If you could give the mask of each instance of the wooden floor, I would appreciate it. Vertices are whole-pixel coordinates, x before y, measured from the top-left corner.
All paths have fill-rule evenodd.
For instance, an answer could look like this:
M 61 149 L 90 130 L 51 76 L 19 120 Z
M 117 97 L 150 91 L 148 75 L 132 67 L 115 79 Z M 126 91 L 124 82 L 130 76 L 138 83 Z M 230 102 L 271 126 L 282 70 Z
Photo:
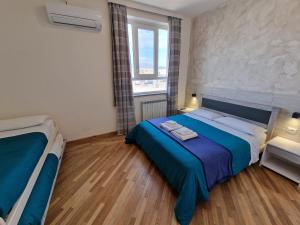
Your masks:
M 124 145 L 122 137 L 112 136 L 100 139 L 95 138 L 86 143 L 80 142 L 67 146 L 48 214 L 45 224 L 72 225 L 78 224 L 111 225 L 131 225 L 135 224 L 148 225 L 177 225 L 173 210 L 176 198 L 176 194 L 172 191 L 156 168 L 135 145 Z M 230 224 L 235 225 L 262 225 L 266 224 L 279 225 L 300 224 L 300 192 L 296 184 L 266 169 L 260 168 L 257 164 L 250 167 L 226 183 L 216 186 L 210 194 L 210 199 L 208 203 L 200 203 L 194 216 L 191 225 L 217 224 L 224 225 Z

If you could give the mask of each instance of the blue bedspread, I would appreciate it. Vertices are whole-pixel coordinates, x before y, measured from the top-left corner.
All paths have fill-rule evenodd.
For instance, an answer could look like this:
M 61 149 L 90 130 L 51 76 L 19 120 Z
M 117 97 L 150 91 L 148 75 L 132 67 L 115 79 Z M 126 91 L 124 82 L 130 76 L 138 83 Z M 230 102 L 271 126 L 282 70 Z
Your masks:
M 207 138 L 199 133 L 197 137 L 184 141 L 182 141 L 171 133 L 161 128 L 160 124 L 169 120 L 166 116 L 162 118 L 154 119 L 148 121 L 152 124 L 158 129 L 166 134 L 177 142 L 190 152 L 200 160 L 203 167 L 204 172 L 208 191 L 210 191 L 215 184 L 224 182 L 229 179 L 232 175 L 231 167 L 231 163 L 232 159 L 231 152 L 227 150 L 224 146 L 217 143 Z
M 58 164 L 58 158 L 53 154 L 49 154 L 46 159 L 43 167 L 35 184 L 29 199 L 24 210 L 20 219 L 18 225 L 40 225 L 48 202 L 54 180 L 56 175 Z
M 141 148 L 162 172 L 166 177 L 170 185 L 177 191 L 179 195 L 176 202 L 175 211 L 176 217 L 181 225 L 186 225 L 190 223 L 198 201 L 207 201 L 209 193 L 206 182 L 205 175 L 201 161 L 175 140 L 171 138 L 148 121 L 144 121 L 135 127 L 133 131 L 126 137 L 126 143 L 137 143 Z M 250 144 L 240 138 L 211 126 L 202 122 L 183 115 L 178 115 L 169 118 L 195 131 L 200 135 L 225 147 L 231 153 L 232 157 L 231 168 L 233 176 L 248 166 L 250 159 Z
M 36 132 L 34 133 L 23 134 L 17 136 L 4 138 L 0 139 L 0 216 L 5 218 L 24 190 L 30 177 L 46 146 L 48 142 L 47 137 L 42 133 Z

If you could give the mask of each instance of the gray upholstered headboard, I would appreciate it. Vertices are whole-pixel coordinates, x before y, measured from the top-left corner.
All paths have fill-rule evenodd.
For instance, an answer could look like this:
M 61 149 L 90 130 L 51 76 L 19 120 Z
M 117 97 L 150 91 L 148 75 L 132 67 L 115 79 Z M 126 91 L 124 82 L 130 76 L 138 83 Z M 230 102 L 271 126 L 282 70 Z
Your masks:
M 246 106 L 230 103 L 216 100 L 207 98 L 203 98 L 202 101 L 202 106 L 206 108 L 212 109 L 218 111 L 228 114 L 229 114 L 249 120 L 268 125 L 271 117 L 272 111 L 265 110 Z
M 268 140 L 272 135 L 272 134 L 278 115 L 280 109 L 276 107 L 266 106 L 262 107 L 256 106 L 252 106 L 255 104 L 245 103 L 241 104 L 239 102 L 232 100 L 228 100 L 220 98 L 207 97 L 203 97 L 201 106 L 210 109 L 220 112 L 238 117 L 247 120 L 252 121 L 265 127 L 268 131 Z

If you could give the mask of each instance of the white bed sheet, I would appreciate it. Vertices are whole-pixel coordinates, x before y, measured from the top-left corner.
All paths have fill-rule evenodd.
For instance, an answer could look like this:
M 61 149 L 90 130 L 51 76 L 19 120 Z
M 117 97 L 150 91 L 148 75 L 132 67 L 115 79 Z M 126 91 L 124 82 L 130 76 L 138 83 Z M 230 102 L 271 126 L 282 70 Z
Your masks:
M 10 137 L 28 133 L 37 132 L 41 132 L 45 134 L 48 140 L 49 140 L 50 137 L 54 137 L 57 133 L 57 129 L 53 120 L 51 119 L 50 119 L 45 122 L 45 123 L 40 125 L 27 128 L 17 129 L 18 130 L 2 131 L 0 133 L 0 138 Z
M 0 131 L 4 131 L 15 130 L 23 128 L 25 128 L 37 126 L 43 124 L 48 120 L 50 119 L 50 117 L 46 115 L 36 115 L 34 116 L 28 116 L 15 118 L 9 119 L 4 119 L 0 120 Z
M 261 150 L 265 143 L 266 139 L 266 135 L 264 134 L 256 136 L 254 136 L 235 130 L 227 126 L 211 120 L 195 115 L 191 113 L 185 113 L 185 115 L 210 125 L 224 131 L 234 135 L 246 141 L 250 144 L 251 154 L 251 159 L 249 165 L 256 163 L 259 159 L 259 155 Z

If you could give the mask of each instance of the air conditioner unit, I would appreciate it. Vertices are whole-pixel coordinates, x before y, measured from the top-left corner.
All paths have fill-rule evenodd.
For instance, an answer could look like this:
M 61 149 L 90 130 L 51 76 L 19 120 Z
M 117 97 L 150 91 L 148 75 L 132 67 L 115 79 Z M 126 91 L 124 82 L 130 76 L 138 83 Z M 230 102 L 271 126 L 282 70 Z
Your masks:
M 99 11 L 78 7 L 76 7 L 68 5 L 61 3 L 48 3 L 46 6 L 49 21 L 54 24 L 69 25 L 74 27 L 88 29 L 96 31 L 101 31 L 102 26 L 101 23 L 101 16 Z

